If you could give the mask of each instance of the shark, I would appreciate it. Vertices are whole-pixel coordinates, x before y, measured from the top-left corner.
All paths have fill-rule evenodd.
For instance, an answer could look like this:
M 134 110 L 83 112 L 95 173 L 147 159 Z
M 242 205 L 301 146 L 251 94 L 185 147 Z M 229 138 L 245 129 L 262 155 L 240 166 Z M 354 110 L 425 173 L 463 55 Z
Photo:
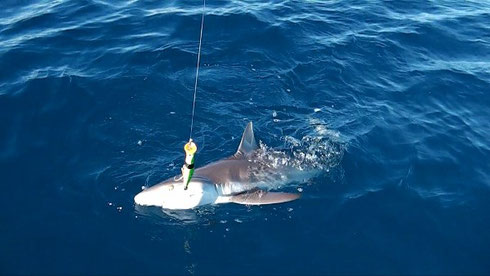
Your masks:
M 142 206 L 156 206 L 166 209 L 180 210 L 187 209 L 192 209 L 202 205 L 232 203 L 248 205 L 256 205 L 275 204 L 289 202 L 300 198 L 300 193 L 279 192 L 275 189 L 292 182 L 302 181 L 315 175 L 314 171 L 303 170 L 287 164 L 276 164 L 272 161 L 260 155 L 260 150 L 255 139 L 252 122 L 249 122 L 245 128 L 237 152 L 231 156 L 196 169 L 193 176 L 186 190 L 181 176 L 176 176 L 145 189 L 138 193 L 134 198 L 136 204 Z

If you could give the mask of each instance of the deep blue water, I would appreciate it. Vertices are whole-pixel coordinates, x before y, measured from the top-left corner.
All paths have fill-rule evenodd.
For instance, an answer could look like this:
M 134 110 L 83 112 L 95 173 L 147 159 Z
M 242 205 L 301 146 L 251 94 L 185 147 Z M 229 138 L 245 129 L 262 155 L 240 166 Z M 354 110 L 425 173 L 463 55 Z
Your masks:
M 307 141 L 320 140 L 328 169 L 308 183 L 300 183 L 303 198 L 287 204 L 256 207 L 228 204 L 181 212 L 134 207 L 133 198 L 141 189 L 177 174 L 184 158 L 182 148 L 188 137 L 201 8 L 201 1 L 117 1 L 91 0 L 25 1 L 3 0 L 0 15 L 0 274 L 354 274 L 490 274 L 490 11 L 489 1 L 207 1 L 196 115 L 195 136 L 198 144 L 197 167 L 234 154 L 246 122 L 254 121 L 256 137 L 269 147 L 287 150 L 291 140 L 298 142 L 295 149 L 306 154 L 314 151 Z

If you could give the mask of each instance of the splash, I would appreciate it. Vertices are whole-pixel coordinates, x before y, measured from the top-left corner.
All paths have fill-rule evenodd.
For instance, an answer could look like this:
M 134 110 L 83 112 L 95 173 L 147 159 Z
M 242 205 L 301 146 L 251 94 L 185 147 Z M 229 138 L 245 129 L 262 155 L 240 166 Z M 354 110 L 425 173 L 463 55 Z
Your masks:
M 332 168 L 337 166 L 342 159 L 344 151 L 344 144 L 334 141 L 328 137 L 320 136 L 305 136 L 300 140 L 290 136 L 283 137 L 284 145 L 281 149 L 276 149 L 269 147 L 261 142 L 257 151 L 255 152 L 253 160 L 271 169 L 288 168 L 293 168 L 302 171 L 318 170 L 327 172 Z

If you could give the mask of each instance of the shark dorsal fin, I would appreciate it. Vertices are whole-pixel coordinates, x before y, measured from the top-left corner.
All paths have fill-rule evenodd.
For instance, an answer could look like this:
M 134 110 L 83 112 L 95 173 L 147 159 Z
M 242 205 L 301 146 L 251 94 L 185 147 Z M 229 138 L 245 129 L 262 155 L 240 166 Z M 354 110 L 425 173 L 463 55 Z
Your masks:
M 241 141 L 237 151 L 235 155 L 234 154 L 235 157 L 246 156 L 250 154 L 255 150 L 257 149 L 257 144 L 254 135 L 252 122 L 249 122 L 246 127 L 243 133 Z

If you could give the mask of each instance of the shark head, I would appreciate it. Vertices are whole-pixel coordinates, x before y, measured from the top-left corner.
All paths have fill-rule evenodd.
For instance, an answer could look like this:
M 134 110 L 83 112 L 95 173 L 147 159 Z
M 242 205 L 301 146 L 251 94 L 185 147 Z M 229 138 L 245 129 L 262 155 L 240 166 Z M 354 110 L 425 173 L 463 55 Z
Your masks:
M 209 185 L 209 181 L 195 176 L 190 182 L 187 189 L 184 189 L 184 184 L 181 179 L 170 179 L 146 189 L 137 194 L 134 198 L 135 203 L 144 206 L 158 206 L 167 209 L 188 209 L 202 205 L 213 203 L 218 196 L 216 190 L 213 185 Z

